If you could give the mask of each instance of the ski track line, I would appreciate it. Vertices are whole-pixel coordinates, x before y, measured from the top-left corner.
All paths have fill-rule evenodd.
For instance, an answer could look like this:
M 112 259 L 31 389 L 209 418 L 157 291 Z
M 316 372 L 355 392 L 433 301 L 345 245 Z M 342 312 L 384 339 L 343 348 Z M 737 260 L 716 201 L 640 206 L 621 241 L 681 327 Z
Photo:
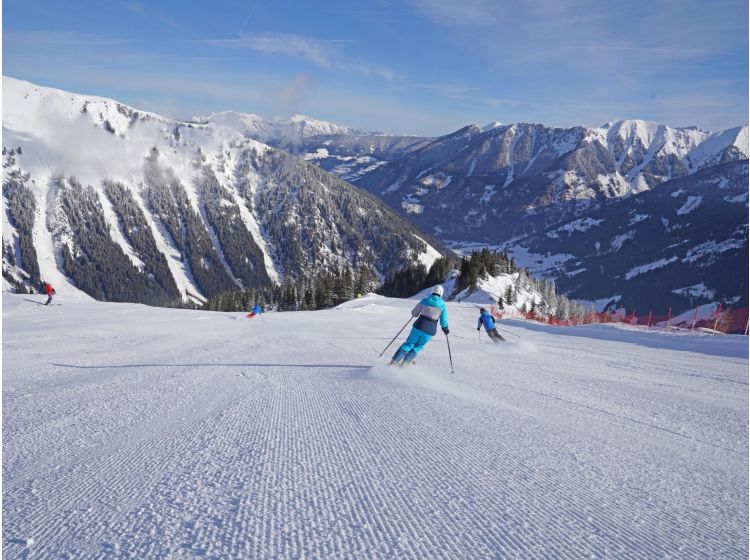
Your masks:
M 164 468 L 163 462 L 188 451 L 196 445 L 195 436 L 199 435 L 198 441 L 208 437 L 213 421 L 224 414 L 222 404 L 243 394 L 248 389 L 234 388 L 230 391 L 223 387 L 227 383 L 212 379 L 211 387 L 221 387 L 222 391 L 214 391 L 212 400 L 204 405 L 207 409 L 188 421 L 183 421 L 178 414 L 150 430 L 147 426 L 117 435 L 106 446 L 83 451 L 61 471 L 46 465 L 49 475 L 41 480 L 33 477 L 4 491 L 5 535 L 26 534 L 11 520 L 22 518 L 36 529 L 38 546 L 34 546 L 34 555 L 45 553 L 58 557 L 63 549 L 73 556 L 94 554 L 98 545 L 92 537 L 112 525 L 132 507 L 141 503 L 144 491 L 155 484 Z M 58 513 L 54 520 L 49 519 L 49 510 Z M 107 556 L 107 546 L 103 545 L 100 555 Z M 45 550 L 44 543 L 52 544 L 49 550 Z M 48 499 L 38 498 L 45 495 L 52 496 Z M 49 487 L 40 489 L 40 485 Z
M 32 414 L 28 421 L 18 417 L 14 421 L 31 427 L 28 431 L 15 430 L 4 434 L 31 443 L 19 454 L 12 450 L 4 459 L 9 472 L 14 468 L 23 467 L 24 477 L 31 478 L 46 470 L 51 470 L 50 466 L 64 462 L 69 464 L 81 464 L 98 455 L 110 453 L 126 442 L 143 441 L 158 435 L 151 429 L 143 426 L 158 420 L 160 430 L 194 416 L 193 421 L 219 405 L 215 393 L 207 393 L 214 397 L 197 405 L 199 396 L 195 394 L 195 387 L 180 385 L 178 376 L 166 374 L 157 375 L 144 386 L 143 379 L 129 380 L 133 387 L 128 388 L 126 382 L 120 381 L 109 389 L 117 389 L 117 393 L 95 403 L 89 402 L 81 406 L 80 397 L 72 397 L 63 403 L 70 406 L 51 414 L 47 407 L 41 406 L 39 412 Z M 97 421 L 103 409 L 121 410 L 129 406 L 135 407 L 131 415 L 123 414 L 114 427 Z M 158 384 L 169 383 L 168 391 L 162 391 L 162 395 L 167 392 L 175 400 L 160 408 L 155 406 L 148 407 L 142 404 L 157 394 Z M 65 433 L 63 429 L 73 423 L 79 428 L 74 433 L 74 439 L 62 439 L 54 434 Z M 35 426 L 32 419 L 44 415 L 49 419 L 44 425 Z M 11 490 L 19 481 L 8 481 L 7 484 Z M 124 393 L 129 395 L 126 403 L 117 393 Z M 213 374 L 209 381 L 213 384 L 220 375 Z M 135 419 L 141 423 L 134 426 L 130 423 Z M 43 449 L 41 462 L 36 458 Z M 127 391 L 138 391 L 138 395 Z M 187 399 L 190 404 L 183 404 Z
M 142 450 L 134 460 L 128 453 L 101 467 L 104 474 L 125 460 L 137 465 L 135 472 L 161 473 L 137 484 L 150 490 L 121 504 L 121 509 L 133 508 L 130 513 L 119 513 L 78 528 L 73 520 L 49 528 L 50 534 L 69 534 L 66 550 L 101 558 L 114 553 L 126 557 L 161 557 L 183 552 L 194 555 L 241 557 L 291 557 L 310 556 L 363 557 L 449 557 L 545 554 L 552 558 L 565 549 L 571 556 L 602 553 L 595 544 L 575 540 L 576 522 L 593 526 L 592 535 L 622 534 L 622 528 L 608 521 L 608 510 L 590 510 L 591 498 L 570 508 L 572 527 L 552 526 L 547 504 L 527 504 L 522 494 L 503 495 L 504 480 L 487 479 L 488 452 L 436 462 L 433 443 L 461 450 L 465 432 L 433 429 L 440 415 L 433 398 L 403 402 L 396 386 L 385 393 L 358 391 L 332 418 L 332 407 L 348 388 L 345 378 L 334 384 L 284 367 L 267 373 L 277 383 L 219 410 L 189 438 L 169 449 L 170 456 L 186 450 L 185 461 L 163 464 L 164 451 L 152 450 L 155 464 L 149 469 Z M 619 538 L 634 543 L 619 551 L 633 555 L 670 554 L 658 539 L 627 531 Z M 97 494 L 90 486 L 72 503 L 95 503 Z M 93 530 L 99 542 L 80 549 L 75 536 L 90 538 Z M 121 497 L 139 494 L 133 486 L 118 486 Z M 252 431 L 245 429 L 249 419 L 264 418 Z M 569 488 L 565 486 L 553 491 L 562 501 Z M 518 470 L 533 471 L 534 466 L 520 460 Z M 60 504 L 69 504 L 76 496 L 62 495 Z M 512 440 L 502 454 L 514 457 Z M 264 459 L 252 470 L 254 454 Z M 368 420 L 376 424 L 369 432 L 363 430 Z M 41 544 L 49 538 L 45 533 L 34 539 Z M 505 520 L 510 526 L 496 525 L 490 520 Z M 407 417 L 412 421 L 405 425 L 398 417 Z M 325 419 L 330 430 L 322 429 Z
M 426 429 L 435 422 L 436 412 L 431 406 L 423 405 L 417 418 L 421 420 L 416 427 L 408 428 L 399 423 L 393 424 L 389 440 L 407 445 L 388 449 L 400 459 L 385 464 L 381 472 L 370 473 L 368 464 L 362 457 L 372 456 L 365 444 L 373 438 L 355 438 L 346 422 L 338 419 L 330 424 L 336 430 L 327 438 L 321 435 L 316 420 L 327 409 L 319 391 L 309 391 L 300 386 L 280 401 L 275 422 L 288 425 L 286 437 L 293 442 L 311 441 L 320 445 L 305 455 L 306 447 L 290 452 L 291 457 L 298 457 L 298 469 L 321 462 L 321 473 L 311 478 L 304 476 L 301 485 L 297 478 L 281 477 L 278 473 L 289 470 L 283 463 L 266 474 L 266 496 L 282 488 L 276 500 L 265 502 L 261 510 L 275 511 L 258 535 L 267 541 L 265 546 L 250 550 L 252 555 L 293 556 L 308 553 L 314 555 L 340 555 L 343 550 L 352 551 L 353 557 L 366 550 L 389 556 L 422 557 L 453 557 L 471 555 L 517 554 L 521 551 L 553 553 L 563 549 L 585 554 L 593 549 L 569 538 L 576 526 L 557 528 L 549 525 L 549 511 L 532 512 L 522 526 L 524 536 L 515 535 L 513 530 L 493 532 L 488 519 L 497 518 L 501 512 L 498 503 L 523 503 L 523 496 L 512 496 L 504 500 L 483 499 L 482 487 L 491 495 L 498 484 L 488 484 L 471 472 L 466 472 L 458 479 L 454 471 L 458 466 L 476 464 L 479 458 L 471 455 L 456 464 L 436 462 L 431 451 L 420 444 L 420 428 Z M 381 517 L 372 519 L 372 525 L 385 535 L 385 546 L 381 535 L 379 549 L 368 548 L 376 539 L 361 537 L 361 544 L 340 525 L 331 529 L 335 535 L 346 535 L 346 539 L 306 551 L 299 549 L 300 542 L 316 542 L 315 533 L 302 539 L 296 531 L 290 536 L 279 536 L 279 519 L 291 519 L 310 499 L 297 503 L 296 484 L 303 489 L 314 488 L 317 480 L 332 481 L 343 475 L 336 465 L 349 467 L 348 484 L 342 484 L 334 495 L 324 489 L 322 497 L 316 501 L 314 493 L 309 496 L 316 503 L 337 504 L 333 511 L 324 510 L 324 516 L 351 511 L 356 525 L 372 517 L 371 512 L 382 512 Z M 608 524 L 606 510 L 588 515 L 602 535 L 609 528 L 614 535 L 621 533 L 622 528 Z M 438 509 L 446 519 L 435 527 L 424 527 L 435 513 L 435 500 L 424 496 L 435 496 L 444 507 Z M 381 503 L 358 511 L 355 504 L 362 503 L 362 496 L 384 495 Z M 644 553 L 659 551 L 659 542 L 648 538 L 637 549 Z M 394 473 L 387 492 L 375 482 L 387 471 Z M 352 411 L 360 418 L 369 411 L 364 407 L 346 408 L 344 414 L 352 419 Z M 414 480 L 412 469 L 416 465 L 426 469 L 425 475 Z M 326 457 L 326 451 L 342 447 L 343 457 Z M 445 443 L 455 448 L 461 448 L 460 433 Z M 342 393 L 330 385 L 325 393 L 335 400 Z M 272 463 L 277 463 L 276 453 L 288 454 L 282 445 L 277 445 Z M 444 488 L 435 484 L 440 480 L 455 483 Z M 364 481 L 374 482 L 377 487 L 368 491 Z M 288 372 L 279 372 L 289 380 L 295 378 Z M 311 508 L 317 518 L 320 514 L 319 506 Z M 642 535 L 632 534 L 632 540 L 644 540 Z M 408 413 L 405 407 L 397 406 L 403 414 Z M 589 499 L 580 504 L 585 511 Z M 304 528 L 310 520 L 303 520 L 300 524 Z M 383 426 L 371 436 L 381 434 Z M 472 496 L 473 504 L 463 496 Z M 528 542 L 537 542 L 536 549 Z
M 608 411 L 599 408 L 551 394 L 526 388 L 519 387 L 507 384 L 501 384 L 512 390 L 525 392 L 540 396 L 550 400 L 554 400 L 574 408 L 581 408 L 614 418 L 627 422 L 662 432 L 699 443 L 699 444 L 715 448 L 739 456 L 745 456 L 739 451 L 685 434 L 680 433 L 673 430 L 623 415 Z

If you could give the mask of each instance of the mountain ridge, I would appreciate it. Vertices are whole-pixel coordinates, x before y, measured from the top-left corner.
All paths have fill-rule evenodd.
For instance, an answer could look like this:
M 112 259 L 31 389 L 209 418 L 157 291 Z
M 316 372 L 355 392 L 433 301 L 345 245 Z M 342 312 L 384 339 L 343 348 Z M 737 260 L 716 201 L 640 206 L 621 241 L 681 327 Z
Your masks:
M 74 94 L 4 77 L 3 129 L 4 269 L 6 279 L 48 280 L 60 291 L 79 292 L 84 281 L 92 280 L 85 292 L 96 298 L 135 302 L 133 294 L 115 290 L 115 278 L 127 278 L 150 303 L 171 301 L 175 293 L 169 275 L 181 297 L 199 301 L 219 292 L 251 285 L 267 288 L 284 278 L 306 278 L 335 267 L 368 268 L 374 276 L 382 278 L 408 261 L 430 264 L 443 249 L 431 246 L 428 235 L 414 228 L 370 194 L 309 163 L 225 128 L 172 120 L 104 98 Z M 21 216 L 17 202 L 25 198 L 33 202 L 32 216 Z M 156 247 L 164 261 L 157 262 L 140 253 L 146 247 Z M 37 260 L 33 275 L 21 265 L 25 260 Z
M 746 286 L 731 270 L 743 270 L 742 258 L 747 255 L 747 222 L 742 213 L 746 210 L 748 127 L 744 125 L 713 133 L 693 127 L 673 127 L 647 120 L 619 120 L 597 127 L 560 128 L 528 123 L 469 125 L 436 138 L 412 139 L 391 151 L 384 142 L 378 151 L 350 136 L 314 136 L 288 149 L 373 192 L 406 217 L 459 251 L 466 247 L 495 246 L 508 251 L 533 272 L 556 280 L 561 289 L 572 297 L 593 301 L 606 300 L 630 306 L 671 302 L 676 309 L 717 298 L 728 303 L 747 305 Z M 655 207 L 638 212 L 657 221 L 655 225 L 642 221 L 629 228 L 627 215 L 640 203 Z M 625 259 L 631 269 L 591 248 L 596 243 L 623 249 L 616 257 Z M 658 243 L 665 234 L 683 245 L 675 254 Z M 696 192 L 689 196 L 662 196 L 657 193 L 675 183 L 674 191 Z M 556 229 L 566 232 L 567 243 L 552 243 Z M 703 249 L 707 244 L 721 249 L 712 259 Z M 649 281 L 648 298 L 638 296 L 646 289 L 643 280 Z M 685 291 L 690 285 L 702 285 L 706 289 Z

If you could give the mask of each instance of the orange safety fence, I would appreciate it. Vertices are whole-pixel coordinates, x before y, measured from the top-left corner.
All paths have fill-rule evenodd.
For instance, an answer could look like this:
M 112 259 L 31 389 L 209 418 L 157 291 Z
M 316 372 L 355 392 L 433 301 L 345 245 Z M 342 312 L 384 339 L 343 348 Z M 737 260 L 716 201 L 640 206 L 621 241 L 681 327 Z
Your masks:
M 565 320 L 545 316 L 541 314 L 528 312 L 518 312 L 526 319 L 557 326 L 568 326 L 597 323 L 620 323 L 644 326 L 648 328 L 702 331 L 706 330 L 728 334 L 748 334 L 748 327 L 749 307 L 729 308 L 718 305 L 696 307 L 693 311 L 686 311 L 675 315 L 670 308 L 666 314 L 655 314 L 651 311 L 638 314 L 635 310 L 628 312 L 622 308 L 611 312 L 588 312 L 582 316 L 575 317 Z M 494 307 L 490 311 L 492 316 L 497 319 L 502 319 L 505 314 Z

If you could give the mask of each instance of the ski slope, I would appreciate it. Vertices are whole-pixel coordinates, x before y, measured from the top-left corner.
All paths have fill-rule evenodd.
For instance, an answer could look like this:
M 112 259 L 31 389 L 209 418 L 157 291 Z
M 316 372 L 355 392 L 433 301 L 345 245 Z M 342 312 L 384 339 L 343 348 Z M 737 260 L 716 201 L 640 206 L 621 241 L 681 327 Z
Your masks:
M 390 368 L 378 354 L 407 319 L 413 302 L 369 296 L 328 311 L 268 314 L 248 321 L 242 313 L 213 313 L 59 298 L 63 305 L 40 306 L 41 296 L 3 294 L 3 558 L 11 558 L 678 558 L 748 558 L 748 346 L 746 337 L 655 333 L 614 325 L 557 328 L 518 321 L 501 322 L 508 344 L 494 345 L 475 331 L 477 313 L 474 306 L 448 303 L 455 374 L 451 376 L 445 337 L 439 333 L 410 368 Z

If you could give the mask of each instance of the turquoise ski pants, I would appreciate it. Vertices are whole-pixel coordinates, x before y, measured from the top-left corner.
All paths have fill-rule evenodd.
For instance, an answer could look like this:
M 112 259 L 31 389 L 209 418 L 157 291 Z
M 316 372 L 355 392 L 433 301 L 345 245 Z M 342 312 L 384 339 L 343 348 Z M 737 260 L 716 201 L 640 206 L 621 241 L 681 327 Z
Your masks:
M 404 361 L 406 363 L 413 361 L 416 356 L 433 337 L 433 335 L 429 335 L 418 329 L 413 327 L 405 343 L 401 345 L 391 360 L 398 362 Z

